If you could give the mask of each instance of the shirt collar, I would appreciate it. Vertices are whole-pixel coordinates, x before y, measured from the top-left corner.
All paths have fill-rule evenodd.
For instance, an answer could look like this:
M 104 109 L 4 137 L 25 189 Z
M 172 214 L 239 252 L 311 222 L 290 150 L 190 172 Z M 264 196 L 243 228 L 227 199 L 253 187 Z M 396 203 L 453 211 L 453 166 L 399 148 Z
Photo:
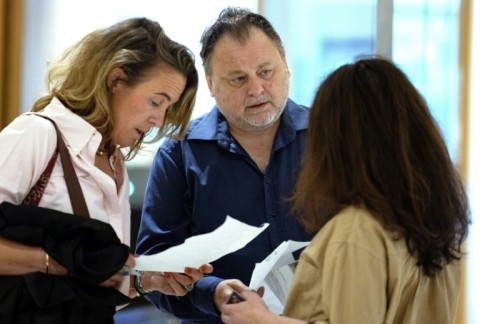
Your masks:
M 216 104 L 211 111 L 204 115 L 192 121 L 189 133 L 187 136 L 187 140 L 221 140 L 232 138 L 228 131 L 228 126 L 225 118 L 223 117 L 218 109 Z M 277 139 L 284 144 L 283 142 L 289 142 L 295 138 L 296 132 L 307 129 L 308 123 L 308 113 L 306 113 L 306 108 L 297 104 L 289 98 L 283 113 L 282 112 L 280 128 L 277 132 Z
M 87 145 L 90 141 L 93 145 L 93 147 L 98 148 L 102 138 L 101 134 L 90 124 L 67 108 L 57 98 L 53 98 L 49 105 L 48 104 L 40 114 L 44 114 L 55 121 L 62 134 L 65 139 L 66 144 L 74 155 L 78 155 Z

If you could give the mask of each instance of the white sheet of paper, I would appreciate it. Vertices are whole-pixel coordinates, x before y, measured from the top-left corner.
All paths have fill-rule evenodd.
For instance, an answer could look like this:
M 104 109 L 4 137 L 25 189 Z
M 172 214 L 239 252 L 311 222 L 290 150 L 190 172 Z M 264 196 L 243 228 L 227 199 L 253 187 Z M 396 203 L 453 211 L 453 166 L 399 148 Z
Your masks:
M 284 306 L 293 277 L 295 269 L 295 261 L 292 252 L 304 247 L 311 242 L 301 242 L 288 240 L 282 243 L 268 256 L 260 263 L 256 263 L 249 286 L 250 289 L 257 289 L 264 286 L 265 290 L 263 298 L 265 302 L 271 311 L 277 314 L 283 313 Z
M 170 248 L 164 251 L 154 255 L 146 255 L 138 256 L 135 261 L 135 270 L 144 271 L 175 272 L 185 272 L 185 267 L 198 268 L 204 264 L 212 262 L 228 254 L 241 249 L 267 228 L 269 224 L 266 223 L 259 227 L 249 225 L 235 219 L 227 215 L 224 223 L 212 232 L 191 237 L 186 239 L 184 243 Z

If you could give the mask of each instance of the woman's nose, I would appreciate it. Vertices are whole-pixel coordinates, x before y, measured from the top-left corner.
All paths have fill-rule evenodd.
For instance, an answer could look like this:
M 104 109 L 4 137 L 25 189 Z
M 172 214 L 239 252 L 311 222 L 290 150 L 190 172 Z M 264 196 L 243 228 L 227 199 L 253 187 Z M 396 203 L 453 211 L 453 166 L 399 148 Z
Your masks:
M 155 127 L 159 128 L 163 126 L 165 114 L 165 111 L 161 111 L 163 112 L 157 112 L 150 118 L 149 122 Z

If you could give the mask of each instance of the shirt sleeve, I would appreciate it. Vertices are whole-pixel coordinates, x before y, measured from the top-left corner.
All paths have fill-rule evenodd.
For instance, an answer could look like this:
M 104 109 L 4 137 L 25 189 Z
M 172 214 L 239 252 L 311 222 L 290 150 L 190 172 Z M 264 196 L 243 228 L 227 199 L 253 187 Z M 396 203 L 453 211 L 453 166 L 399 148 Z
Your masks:
M 188 210 L 184 201 L 189 195 L 179 142 L 167 142 L 159 149 L 153 161 L 146 189 L 141 221 L 136 248 L 136 255 L 159 253 L 170 247 L 184 242 L 186 238 L 190 236 L 189 229 L 191 225 L 191 214 Z M 220 317 L 213 300 L 213 295 L 216 287 L 222 279 L 211 276 L 208 276 L 196 283 L 194 290 L 183 297 L 170 296 L 164 295 L 157 291 L 151 293 L 145 297 L 160 309 L 164 310 L 183 320 L 201 320 L 202 313 Z
M 56 147 L 56 134 L 51 122 L 42 118 L 31 115 L 18 117 L 3 130 L 0 134 L 0 201 L 6 201 L 16 204 L 20 204 L 44 171 Z

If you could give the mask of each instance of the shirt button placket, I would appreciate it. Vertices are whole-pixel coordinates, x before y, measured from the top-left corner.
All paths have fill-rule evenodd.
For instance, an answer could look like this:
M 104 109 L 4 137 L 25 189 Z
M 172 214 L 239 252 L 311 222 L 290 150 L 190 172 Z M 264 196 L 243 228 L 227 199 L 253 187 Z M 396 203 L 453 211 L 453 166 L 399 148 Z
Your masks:
M 270 206 L 269 213 L 271 217 L 276 217 L 277 213 L 277 211 L 273 208 L 272 208 L 275 204 L 272 203 L 274 202 L 267 202 Z M 264 180 L 267 187 L 270 187 L 272 184 L 272 178 L 268 176 L 265 176 Z M 267 192 L 272 192 L 270 191 L 274 189 L 272 188 L 266 188 Z

